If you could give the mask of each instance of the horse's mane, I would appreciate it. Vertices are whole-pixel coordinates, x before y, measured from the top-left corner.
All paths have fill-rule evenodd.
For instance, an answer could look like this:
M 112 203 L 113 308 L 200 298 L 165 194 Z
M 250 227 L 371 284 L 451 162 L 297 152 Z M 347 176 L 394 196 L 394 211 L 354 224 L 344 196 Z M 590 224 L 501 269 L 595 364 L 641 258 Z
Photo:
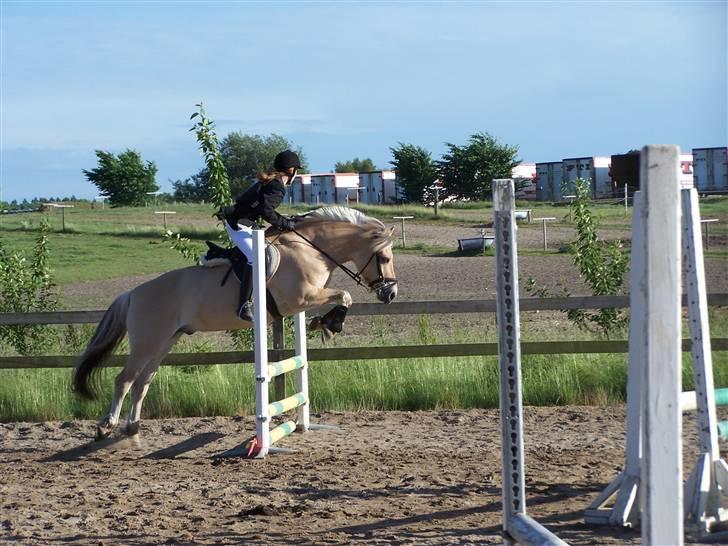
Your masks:
M 333 206 L 329 207 L 322 207 L 303 214 L 299 216 L 304 225 L 309 222 L 323 222 L 327 221 L 338 222 L 346 222 L 366 228 L 371 230 L 374 237 L 379 240 L 375 250 L 378 250 L 392 243 L 390 236 L 386 227 L 380 220 L 368 216 L 360 211 L 346 207 L 340 206 Z

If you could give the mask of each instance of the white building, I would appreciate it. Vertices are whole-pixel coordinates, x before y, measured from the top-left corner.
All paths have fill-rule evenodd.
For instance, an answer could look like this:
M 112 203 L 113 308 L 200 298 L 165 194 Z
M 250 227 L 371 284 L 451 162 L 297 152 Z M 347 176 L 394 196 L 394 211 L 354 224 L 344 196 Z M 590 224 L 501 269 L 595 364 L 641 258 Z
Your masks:
M 536 199 L 536 163 L 521 163 L 512 169 L 512 177 L 517 188 L 522 183 L 526 183 L 526 185 L 522 187 L 516 192 L 515 196 L 517 199 L 532 200 Z

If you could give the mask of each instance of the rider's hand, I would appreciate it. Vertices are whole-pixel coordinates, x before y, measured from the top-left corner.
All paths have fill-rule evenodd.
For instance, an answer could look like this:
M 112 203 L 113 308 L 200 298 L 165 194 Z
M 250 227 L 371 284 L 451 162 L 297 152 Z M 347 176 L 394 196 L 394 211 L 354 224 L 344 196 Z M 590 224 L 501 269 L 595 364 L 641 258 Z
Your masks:
M 285 217 L 280 220 L 278 227 L 279 231 L 291 231 L 295 230 L 296 223 L 294 219 L 289 217 Z

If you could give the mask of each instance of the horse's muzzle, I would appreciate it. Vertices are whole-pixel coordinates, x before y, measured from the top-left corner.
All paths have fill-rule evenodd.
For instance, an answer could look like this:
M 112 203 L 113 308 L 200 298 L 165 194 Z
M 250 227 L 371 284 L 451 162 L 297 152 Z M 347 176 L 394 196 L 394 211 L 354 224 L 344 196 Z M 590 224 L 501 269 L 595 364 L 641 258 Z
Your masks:
M 397 284 L 394 282 L 390 282 L 385 284 L 376 291 L 378 299 L 382 302 L 386 304 L 391 303 L 395 298 L 397 294 Z

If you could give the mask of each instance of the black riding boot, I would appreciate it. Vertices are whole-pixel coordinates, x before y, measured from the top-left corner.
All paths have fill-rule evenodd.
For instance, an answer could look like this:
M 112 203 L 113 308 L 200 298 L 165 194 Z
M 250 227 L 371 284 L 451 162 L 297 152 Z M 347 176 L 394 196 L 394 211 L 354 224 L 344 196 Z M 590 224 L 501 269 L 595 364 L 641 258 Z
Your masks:
M 253 322 L 253 304 L 251 300 L 253 288 L 252 264 L 246 264 L 242 269 L 242 277 L 240 280 L 240 295 L 238 315 L 242 320 Z

